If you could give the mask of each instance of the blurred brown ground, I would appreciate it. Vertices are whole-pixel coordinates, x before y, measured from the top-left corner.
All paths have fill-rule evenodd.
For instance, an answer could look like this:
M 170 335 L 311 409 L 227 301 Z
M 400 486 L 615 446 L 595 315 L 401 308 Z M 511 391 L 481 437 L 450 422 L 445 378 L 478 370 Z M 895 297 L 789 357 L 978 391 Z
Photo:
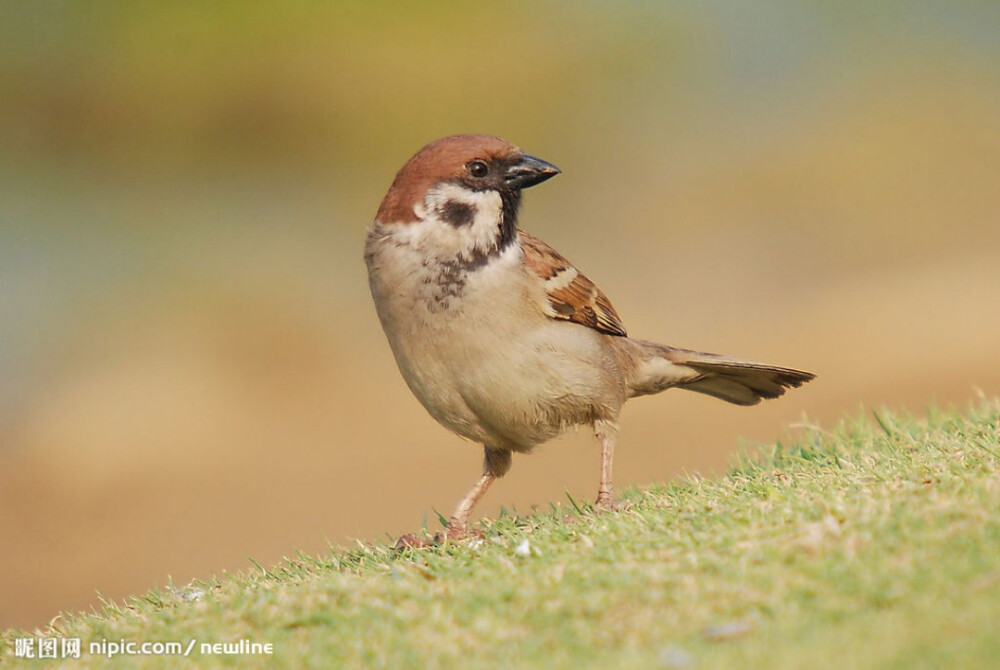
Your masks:
M 748 410 L 678 391 L 628 405 L 615 471 L 619 486 L 722 471 L 741 443 L 767 442 L 874 406 L 921 411 L 931 403 L 964 405 L 981 393 L 1000 393 L 1000 59 L 994 37 L 1000 24 L 991 3 L 954 5 L 945 16 L 930 2 L 868 12 L 860 1 L 830 8 L 765 3 L 750 10 L 708 3 L 695 11 L 635 5 L 561 4 L 419 9 L 376 3 L 266 8 L 107 4 L 100 9 L 27 4 L 8 12 L 0 32 L 0 334 L 0 626 L 40 626 L 56 614 L 165 585 L 248 567 L 247 556 L 268 565 L 299 550 L 316 553 L 353 538 L 377 539 L 436 523 L 477 475 L 481 452 L 433 423 L 401 382 L 370 304 L 361 256 L 364 231 L 394 171 L 422 144 L 445 134 L 470 131 L 499 133 L 560 166 L 565 174 L 528 194 L 521 223 L 569 256 L 608 293 L 634 336 L 813 370 L 820 378 L 783 399 Z M 580 430 L 521 458 L 478 510 L 483 516 L 594 495 L 599 457 L 591 436 Z

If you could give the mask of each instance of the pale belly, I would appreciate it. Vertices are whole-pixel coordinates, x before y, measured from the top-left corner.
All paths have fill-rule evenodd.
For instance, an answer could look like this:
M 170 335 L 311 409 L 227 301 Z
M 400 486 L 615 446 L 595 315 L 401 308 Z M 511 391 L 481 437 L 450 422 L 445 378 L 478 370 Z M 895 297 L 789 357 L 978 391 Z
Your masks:
M 607 336 L 581 325 L 552 319 L 542 312 L 531 282 L 517 274 L 525 271 L 519 248 L 513 248 L 485 266 L 457 277 L 448 275 L 446 283 L 411 246 L 377 239 L 369 241 L 368 264 L 379 269 L 369 276 L 379 316 L 403 377 L 416 397 L 438 422 L 460 435 L 495 448 L 526 451 L 572 426 L 615 416 L 625 399 L 624 385 Z
M 617 367 L 604 335 L 580 325 L 553 320 L 524 304 L 525 297 L 504 295 L 493 301 L 483 301 L 481 311 L 453 308 L 443 312 L 430 311 L 418 301 L 398 301 L 380 306 L 379 314 L 402 375 L 415 396 L 438 422 L 464 437 L 497 448 L 526 451 L 577 424 L 590 424 L 596 419 L 616 415 L 625 399 Z M 511 320 L 511 314 L 523 315 Z
M 551 321 L 515 334 L 499 326 L 481 331 L 488 334 L 475 341 L 459 336 L 437 338 L 429 347 L 426 342 L 418 346 L 402 341 L 392 343 L 397 360 L 415 395 L 435 419 L 460 435 L 494 447 L 525 451 L 557 435 L 570 426 L 591 423 L 598 417 L 616 412 L 621 403 L 616 392 L 608 393 L 604 389 L 615 388 L 613 362 L 605 359 L 600 334 L 580 326 Z

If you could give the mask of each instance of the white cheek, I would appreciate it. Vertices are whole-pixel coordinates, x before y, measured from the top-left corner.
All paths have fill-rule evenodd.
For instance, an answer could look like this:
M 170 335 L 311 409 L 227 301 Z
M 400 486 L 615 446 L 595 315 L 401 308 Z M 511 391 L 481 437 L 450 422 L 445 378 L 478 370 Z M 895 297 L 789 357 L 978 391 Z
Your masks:
M 442 241 L 448 240 L 453 243 L 448 245 L 451 251 L 461 253 L 473 250 L 487 251 L 495 245 L 502 212 L 502 203 L 499 193 L 491 190 L 483 191 L 473 191 L 454 184 L 441 184 L 429 190 L 424 202 L 424 211 L 428 213 L 423 222 L 430 229 L 435 229 L 436 236 Z M 472 221 L 465 225 L 455 226 L 448 222 L 440 220 L 435 214 L 449 202 L 458 202 L 473 208 L 474 214 Z
M 495 191 L 486 191 L 484 192 L 464 192 L 473 196 L 468 203 L 477 208 L 472 224 L 468 226 L 472 238 L 482 247 L 490 246 L 495 243 L 501 216 L 502 206 L 500 195 Z
M 498 214 L 502 205 L 499 193 L 494 190 L 475 191 L 456 184 L 448 183 L 441 183 L 428 190 L 425 198 L 425 202 L 428 208 L 433 209 L 443 205 L 449 201 L 455 201 L 470 205 L 481 211 L 486 211 Z

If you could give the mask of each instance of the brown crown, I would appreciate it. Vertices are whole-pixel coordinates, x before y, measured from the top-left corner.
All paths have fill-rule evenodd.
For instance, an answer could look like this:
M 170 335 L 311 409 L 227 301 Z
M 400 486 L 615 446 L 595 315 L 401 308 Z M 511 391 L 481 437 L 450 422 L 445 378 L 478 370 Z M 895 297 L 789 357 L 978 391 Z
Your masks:
M 418 220 L 413 206 L 422 201 L 428 189 L 442 181 L 463 179 L 468 162 L 478 159 L 486 161 L 502 160 L 521 155 L 521 150 L 515 145 L 499 137 L 479 134 L 468 134 L 445 137 L 423 147 L 399 170 L 380 206 L 375 220 L 384 223 L 412 223 Z

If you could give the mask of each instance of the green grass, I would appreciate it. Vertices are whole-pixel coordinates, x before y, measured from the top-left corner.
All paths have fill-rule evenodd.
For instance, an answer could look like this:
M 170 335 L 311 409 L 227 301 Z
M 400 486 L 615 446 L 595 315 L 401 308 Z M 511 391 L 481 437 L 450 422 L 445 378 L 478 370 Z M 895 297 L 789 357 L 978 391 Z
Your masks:
M 485 540 L 394 554 L 388 546 L 364 546 L 319 557 L 301 555 L 275 567 L 147 594 L 124 604 L 108 604 L 100 614 L 66 615 L 42 635 L 82 638 L 84 663 L 98 664 L 85 647 L 99 640 L 226 642 L 244 639 L 274 643 L 273 656 L 206 657 L 194 651 L 190 663 L 289 667 L 514 667 L 847 668 L 1000 667 L 1000 402 L 983 402 L 966 413 L 932 409 L 925 419 L 882 412 L 846 422 L 831 431 L 807 429 L 801 438 L 764 449 L 757 458 L 742 458 L 727 476 L 714 480 L 694 478 L 627 494 L 632 506 L 628 511 L 596 515 L 567 503 L 549 513 L 484 521 Z M 12 641 L 29 633 L 7 630 L 0 641 L 0 662 L 13 662 Z M 120 664 L 177 665 L 177 658 L 120 656 Z

